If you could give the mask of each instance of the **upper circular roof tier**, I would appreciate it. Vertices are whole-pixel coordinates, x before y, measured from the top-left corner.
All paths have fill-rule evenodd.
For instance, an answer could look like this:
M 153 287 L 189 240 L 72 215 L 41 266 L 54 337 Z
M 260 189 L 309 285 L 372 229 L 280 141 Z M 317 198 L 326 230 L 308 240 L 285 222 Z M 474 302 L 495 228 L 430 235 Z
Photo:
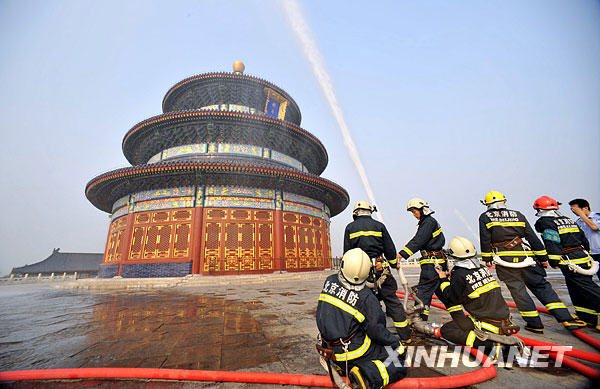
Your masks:
M 328 162 L 328 156 L 326 150 L 320 141 L 310 133 L 291 123 L 264 116 L 233 112 L 196 110 L 174 112 L 158 115 L 138 123 L 126 133 L 122 143 L 123 154 L 132 165 L 141 165 L 146 163 L 155 155 L 166 149 L 176 146 L 202 142 L 210 142 L 221 143 L 225 142 L 250 144 L 269 148 L 290 156 L 298 160 L 313 174 L 320 175 L 326 167 Z
M 297 125 L 301 124 L 301 114 L 298 105 L 284 90 L 269 82 L 255 77 L 242 74 L 221 72 L 217 73 L 209 73 L 193 76 L 185 79 L 171 87 L 164 97 L 162 106 L 165 113 L 173 111 L 197 109 L 218 104 L 235 104 L 253 108 L 260 112 L 266 112 L 267 106 L 267 100 L 269 96 L 277 102 L 279 110 L 282 114 L 279 118 Z
M 150 165 L 134 166 L 115 170 L 97 176 L 86 185 L 86 196 L 90 202 L 100 210 L 110 213 L 114 202 L 126 195 L 140 191 L 187 185 L 242 185 L 272 189 L 278 189 L 302 195 L 321 201 L 327 205 L 332 216 L 341 213 L 349 203 L 348 193 L 340 186 L 330 181 L 309 173 L 304 173 L 276 162 L 244 158 L 207 157 L 190 160 L 165 161 Z

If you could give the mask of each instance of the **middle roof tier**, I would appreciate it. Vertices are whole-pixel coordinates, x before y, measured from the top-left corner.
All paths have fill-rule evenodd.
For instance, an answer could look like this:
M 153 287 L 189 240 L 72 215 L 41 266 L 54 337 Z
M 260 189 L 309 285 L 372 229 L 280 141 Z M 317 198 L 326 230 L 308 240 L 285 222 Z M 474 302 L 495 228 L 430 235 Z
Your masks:
M 314 135 L 291 123 L 261 115 L 243 113 L 206 110 L 188 110 L 167 113 L 152 117 L 137 124 L 126 133 L 122 145 L 124 155 L 132 165 L 144 164 L 157 154 L 173 147 L 198 143 L 225 143 L 253 145 L 268 148 L 289 156 L 301 162 L 310 173 L 320 175 L 328 164 L 328 155 L 323 145 Z

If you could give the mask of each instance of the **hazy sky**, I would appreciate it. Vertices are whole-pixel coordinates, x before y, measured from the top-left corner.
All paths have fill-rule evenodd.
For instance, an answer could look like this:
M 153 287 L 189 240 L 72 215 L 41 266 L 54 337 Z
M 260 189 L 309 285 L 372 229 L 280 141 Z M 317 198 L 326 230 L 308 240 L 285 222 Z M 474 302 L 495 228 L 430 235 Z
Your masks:
M 346 1 L 301 1 L 301 7 L 323 57 L 387 225 L 399 250 L 415 232 L 417 222 L 404 208 L 410 197 L 420 196 L 429 201 L 449 240 L 455 234 L 473 238 L 469 228 L 476 231 L 481 199 L 491 188 L 507 194 L 509 206 L 523 211 L 533 223 L 532 200 L 546 194 L 564 202 L 583 196 L 600 212 L 600 7 L 598 1 L 416 1 L 362 2 Z M 331 221 L 333 253 L 340 256 L 344 226 L 351 220 L 351 206 L 366 195 L 342 142 L 340 132 L 278 1 L 54 1 L 0 0 L 0 126 L 3 150 L 0 156 L 2 218 L 0 224 L 0 274 L 7 274 L 12 267 L 34 263 L 48 256 L 55 246 L 66 252 L 103 252 L 109 224 L 108 215 L 94 208 L 83 193 L 87 182 L 100 173 L 129 165 L 121 151 L 122 136 L 136 123 L 161 112 L 162 97 L 172 85 L 189 76 L 212 71 L 230 71 L 233 60 L 243 60 L 247 73 L 271 81 L 288 92 L 297 101 L 303 116 L 302 127 L 318 137 L 328 150 L 330 163 L 323 175 L 348 189 L 352 204 Z

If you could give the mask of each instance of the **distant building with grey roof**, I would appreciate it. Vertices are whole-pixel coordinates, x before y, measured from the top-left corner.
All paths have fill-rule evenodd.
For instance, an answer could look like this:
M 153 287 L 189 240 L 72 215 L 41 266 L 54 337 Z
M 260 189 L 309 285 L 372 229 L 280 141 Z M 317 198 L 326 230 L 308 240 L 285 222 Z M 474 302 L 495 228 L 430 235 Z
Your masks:
M 11 274 L 18 275 L 33 274 L 51 275 L 52 273 L 59 274 L 65 273 L 69 274 L 77 272 L 78 276 L 84 277 L 95 276 L 98 274 L 99 266 L 102 261 L 103 253 L 68 253 L 60 252 L 60 248 L 55 248 L 49 257 L 39 262 L 33 264 L 20 267 L 16 267 L 11 270 Z

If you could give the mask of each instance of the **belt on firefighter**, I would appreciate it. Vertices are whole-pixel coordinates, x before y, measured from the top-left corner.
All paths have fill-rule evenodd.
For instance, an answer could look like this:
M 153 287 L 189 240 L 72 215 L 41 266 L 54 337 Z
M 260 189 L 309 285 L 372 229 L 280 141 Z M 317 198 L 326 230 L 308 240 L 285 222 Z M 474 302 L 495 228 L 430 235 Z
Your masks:
M 436 250 L 432 251 L 422 250 L 420 252 L 422 257 L 425 258 L 425 257 L 430 258 L 438 258 L 439 255 L 439 259 L 444 259 L 447 257 L 446 256 L 443 250 Z
M 348 337 L 344 339 L 340 338 L 334 341 L 328 341 L 324 339 L 322 339 L 323 343 L 324 343 L 328 346 L 335 346 L 345 344 L 349 342 L 356 334 L 358 331 L 358 329 L 357 329 Z
M 562 249 L 562 253 L 565 254 L 566 254 L 580 250 L 584 250 L 585 249 L 581 246 L 575 246 L 571 247 L 567 247 Z
M 494 247 L 503 247 L 509 250 L 522 243 L 523 242 L 521 238 L 517 236 L 511 240 L 497 242 L 493 242 L 490 244 Z
M 477 321 L 479 322 L 482 329 L 501 335 L 512 335 L 517 333 L 520 329 L 520 327 L 512 323 L 510 316 L 503 320 L 497 320 L 486 318 L 482 319 L 469 316 L 474 322 Z
M 421 258 L 418 263 L 421 265 L 427 264 L 431 264 L 435 265 L 438 264 L 442 264 L 446 262 L 446 256 L 443 250 L 430 251 L 424 250 L 420 250 Z

